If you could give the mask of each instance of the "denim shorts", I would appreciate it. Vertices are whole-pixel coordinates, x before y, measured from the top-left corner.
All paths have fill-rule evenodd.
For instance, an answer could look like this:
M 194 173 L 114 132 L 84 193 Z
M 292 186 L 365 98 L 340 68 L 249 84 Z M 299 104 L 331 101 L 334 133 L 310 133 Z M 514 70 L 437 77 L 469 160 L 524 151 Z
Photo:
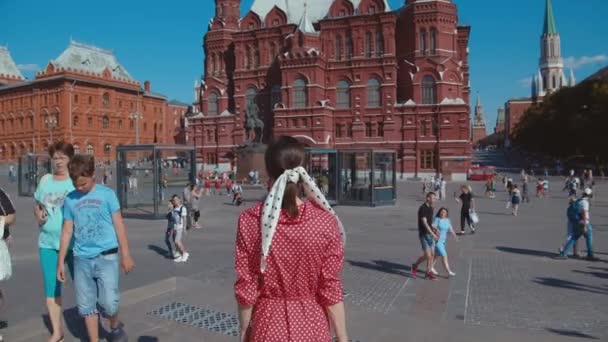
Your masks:
M 119 257 L 118 253 L 107 255 L 99 255 L 93 258 L 74 257 L 74 279 L 76 299 L 78 310 L 81 316 L 90 316 L 98 313 L 97 308 L 97 303 L 101 307 L 106 315 L 113 316 L 118 313 L 120 300 L 119 279 Z
M 421 245 L 423 251 L 429 250 L 433 250 L 435 245 L 435 242 L 433 236 L 429 234 L 425 234 L 427 235 L 419 236 Z

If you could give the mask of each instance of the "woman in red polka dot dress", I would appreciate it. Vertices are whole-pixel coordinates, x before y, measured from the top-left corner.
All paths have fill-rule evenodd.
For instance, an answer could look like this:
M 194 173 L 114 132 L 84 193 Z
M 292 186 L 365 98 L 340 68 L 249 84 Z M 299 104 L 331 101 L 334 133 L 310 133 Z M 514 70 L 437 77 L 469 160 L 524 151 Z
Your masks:
M 322 194 L 302 167 L 305 155 L 303 146 L 292 137 L 281 137 L 267 148 L 265 157 L 267 172 L 274 182 L 266 200 L 243 212 L 239 218 L 236 242 L 235 266 L 236 270 L 235 296 L 239 306 L 239 318 L 241 329 L 241 342 L 332 342 L 331 329 L 335 333 L 338 342 L 348 341 L 346 329 L 342 283 L 340 278 L 344 257 L 344 231 L 342 225 Z M 299 198 L 302 193 L 306 194 L 306 201 Z

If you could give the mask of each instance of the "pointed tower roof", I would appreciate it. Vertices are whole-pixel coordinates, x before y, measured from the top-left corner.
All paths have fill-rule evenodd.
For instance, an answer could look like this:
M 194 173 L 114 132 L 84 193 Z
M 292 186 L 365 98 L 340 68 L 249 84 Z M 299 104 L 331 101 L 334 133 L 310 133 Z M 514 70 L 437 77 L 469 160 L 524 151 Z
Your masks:
M 8 78 L 18 80 L 25 80 L 18 68 L 11 56 L 9 51 L 7 47 L 0 46 L 0 77 Z
M 570 72 L 569 86 L 572 87 L 576 85 L 576 81 L 573 70 L 571 67 Z
M 303 33 L 307 33 L 308 34 L 313 33 L 317 33 L 311 21 L 308 16 L 308 1 L 304 0 L 304 10 L 302 16 L 298 25 L 298 29 Z
M 477 96 L 475 111 L 475 116 L 474 125 L 477 126 L 485 126 L 485 120 L 483 111 L 483 107 L 481 103 L 480 95 L 478 93 Z
M 556 27 L 555 21 L 553 13 L 552 4 L 551 0 L 546 0 L 546 5 L 545 16 L 543 34 L 547 35 L 556 34 L 558 33 Z

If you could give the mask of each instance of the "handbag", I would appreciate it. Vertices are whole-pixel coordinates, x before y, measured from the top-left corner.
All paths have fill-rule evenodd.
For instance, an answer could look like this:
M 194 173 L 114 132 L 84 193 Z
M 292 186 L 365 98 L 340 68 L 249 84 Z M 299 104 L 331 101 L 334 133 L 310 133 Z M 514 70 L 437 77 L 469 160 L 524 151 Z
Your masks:
M 474 211 L 471 211 L 469 214 L 470 219 L 472 223 L 476 225 L 477 224 L 479 223 L 479 218 L 478 214 Z
M 6 242 L 2 239 L 0 242 L 0 281 L 4 281 L 9 279 L 12 275 L 12 267 L 10 254 Z M 0 229 L 3 235 L 5 227 L 5 221 L 4 217 L 0 217 Z

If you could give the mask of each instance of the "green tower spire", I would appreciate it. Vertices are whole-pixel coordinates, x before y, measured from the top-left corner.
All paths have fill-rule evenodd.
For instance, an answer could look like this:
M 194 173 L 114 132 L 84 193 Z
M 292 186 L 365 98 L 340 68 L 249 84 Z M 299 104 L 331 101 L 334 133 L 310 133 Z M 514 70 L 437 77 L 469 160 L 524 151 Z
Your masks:
M 547 35 L 552 34 L 557 34 L 557 31 L 554 17 L 553 12 L 551 0 L 546 0 L 546 9 L 543 34 Z

